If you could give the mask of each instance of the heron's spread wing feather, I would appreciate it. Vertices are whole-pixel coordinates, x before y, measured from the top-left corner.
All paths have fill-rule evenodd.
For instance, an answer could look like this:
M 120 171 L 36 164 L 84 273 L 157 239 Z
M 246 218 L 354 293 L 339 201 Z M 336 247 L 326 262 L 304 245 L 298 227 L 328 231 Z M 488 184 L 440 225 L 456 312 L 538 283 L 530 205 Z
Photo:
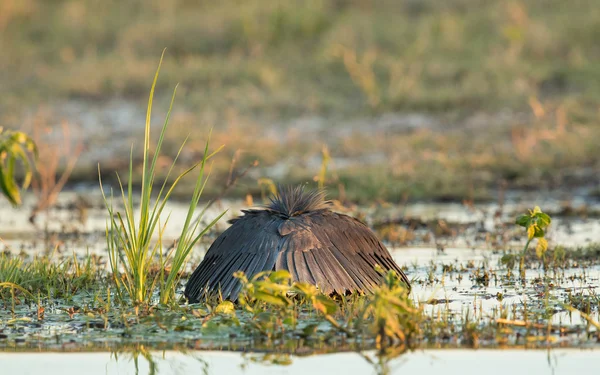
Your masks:
M 245 215 L 234 220 L 231 227 L 222 234 L 209 249 L 204 259 L 192 275 L 186 287 L 185 294 L 191 302 L 198 301 L 204 292 L 220 290 L 224 299 L 236 300 L 242 285 L 232 275 L 237 271 L 244 271 L 247 277 L 251 278 L 261 271 L 274 270 L 288 270 L 294 280 L 316 284 L 326 294 L 335 292 L 341 294 L 351 291 L 368 292 L 380 283 L 382 276 L 374 269 L 378 264 L 385 270 L 395 270 L 407 285 L 410 285 L 406 276 L 396 264 L 387 250 L 374 234 L 361 222 L 349 216 L 332 212 L 326 209 L 322 209 L 293 216 L 286 216 L 270 210 L 255 210 L 245 211 Z
M 247 277 L 251 278 L 258 273 L 265 270 L 270 270 L 274 268 L 280 237 L 277 231 L 277 226 L 281 220 L 263 210 L 247 211 L 245 215 L 237 219 L 233 223 L 210 247 L 201 263 L 191 276 L 186 286 L 185 293 L 186 297 L 192 302 L 198 301 L 207 290 L 212 291 L 220 289 L 223 298 L 235 300 L 241 288 L 239 281 L 233 277 L 233 273 L 240 270 L 244 271 Z
M 396 264 L 387 250 L 371 230 L 359 221 L 346 215 L 336 213 L 329 211 L 320 211 L 317 215 L 313 213 L 292 218 L 279 227 L 279 231 L 286 233 L 284 237 L 285 241 L 276 263 L 276 269 L 285 269 L 290 271 L 294 280 L 313 282 L 319 286 L 324 293 L 354 291 L 366 292 L 372 290 L 381 280 L 381 275 L 374 269 L 378 265 L 385 270 L 394 270 L 409 285 L 408 279 L 400 268 Z

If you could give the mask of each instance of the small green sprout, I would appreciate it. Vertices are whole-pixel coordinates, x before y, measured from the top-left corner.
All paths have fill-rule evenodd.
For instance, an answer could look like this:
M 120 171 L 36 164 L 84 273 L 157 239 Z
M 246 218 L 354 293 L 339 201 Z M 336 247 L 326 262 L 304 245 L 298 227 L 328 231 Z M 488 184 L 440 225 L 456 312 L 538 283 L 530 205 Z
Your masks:
M 541 211 L 538 205 L 533 210 L 529 210 L 529 213 L 520 215 L 516 220 L 516 224 L 525 228 L 526 228 L 528 240 L 523 250 L 523 256 L 524 256 L 531 242 L 535 238 L 537 238 L 536 254 L 540 259 L 544 254 L 548 247 L 548 243 L 545 237 L 546 231 L 551 222 L 551 217 L 547 214 Z

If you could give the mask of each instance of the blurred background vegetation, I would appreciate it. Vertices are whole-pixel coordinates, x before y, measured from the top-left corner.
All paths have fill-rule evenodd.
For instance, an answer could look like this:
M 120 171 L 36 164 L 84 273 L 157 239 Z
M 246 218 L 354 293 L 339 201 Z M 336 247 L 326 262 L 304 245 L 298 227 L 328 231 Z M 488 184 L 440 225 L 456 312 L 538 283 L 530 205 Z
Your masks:
M 98 161 L 108 170 L 122 170 L 127 164 L 130 139 L 140 139 L 144 105 L 161 50 L 168 48 L 158 87 L 159 107 L 164 113 L 173 85 L 180 83 L 170 138 L 174 155 L 182 139 L 191 132 L 190 145 L 182 160 L 198 160 L 209 128 L 214 127 L 214 145 L 226 144 L 225 151 L 214 165 L 212 188 L 216 195 L 226 180 L 242 174 L 231 194 L 259 192 L 258 178 L 289 182 L 324 179 L 332 194 L 356 201 L 373 200 L 438 199 L 453 200 L 494 198 L 497 188 L 560 187 L 597 186 L 600 169 L 600 84 L 600 7 L 596 0 L 526 0 L 504 1 L 480 0 L 246 0 L 202 1 L 180 0 L 1 0 L 0 9 L 0 121 L 5 127 L 23 129 L 42 127 L 51 141 L 54 127 L 64 129 L 65 122 L 78 131 L 83 150 L 72 180 L 95 181 Z M 256 159 L 260 165 L 242 173 Z M 107 155 L 92 151 L 109 148 Z M 93 132 L 86 123 L 101 129 Z M 117 146 L 115 139 L 128 139 Z

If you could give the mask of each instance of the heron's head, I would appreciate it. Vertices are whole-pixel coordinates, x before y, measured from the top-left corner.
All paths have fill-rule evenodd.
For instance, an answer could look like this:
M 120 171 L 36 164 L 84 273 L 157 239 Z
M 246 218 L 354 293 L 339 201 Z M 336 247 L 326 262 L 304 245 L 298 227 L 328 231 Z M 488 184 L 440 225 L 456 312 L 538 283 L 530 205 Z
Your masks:
M 271 202 L 267 208 L 272 211 L 279 213 L 287 217 L 297 216 L 308 212 L 328 209 L 330 202 L 325 200 L 325 194 L 324 190 L 305 190 L 303 185 L 293 187 L 291 186 L 280 187 L 277 195 L 270 198 Z

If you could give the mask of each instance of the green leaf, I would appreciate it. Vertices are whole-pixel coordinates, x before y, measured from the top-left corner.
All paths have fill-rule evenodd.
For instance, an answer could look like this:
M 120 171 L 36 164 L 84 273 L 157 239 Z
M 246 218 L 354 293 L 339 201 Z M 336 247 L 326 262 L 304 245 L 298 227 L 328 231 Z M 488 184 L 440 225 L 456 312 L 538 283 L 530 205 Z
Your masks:
M 279 283 L 286 280 L 290 280 L 291 279 L 291 275 L 288 271 L 284 270 L 278 270 L 280 271 L 276 271 L 272 272 L 269 276 L 269 279 L 274 282 Z
M 517 218 L 515 223 L 520 226 L 525 227 L 529 227 L 530 217 L 529 215 L 523 215 L 525 214 L 521 215 Z
M 233 277 L 239 279 L 240 281 L 243 285 L 248 284 L 249 281 L 248 280 L 244 272 L 242 271 L 236 271 L 233 275 Z
M 283 296 L 275 295 L 268 294 L 260 291 L 256 291 L 254 294 L 254 298 L 255 298 L 260 301 L 270 304 L 278 306 L 286 306 L 290 304 L 292 302 Z
M 10 170 L 6 170 L 1 164 L 0 166 L 0 188 L 5 196 L 13 205 L 17 206 L 21 204 L 21 201 L 18 186 L 15 181 Z
M 550 216 L 545 213 L 540 213 L 536 215 L 537 219 L 537 222 L 540 227 L 543 228 L 547 227 L 551 223 L 551 219 Z
M 329 315 L 334 314 L 337 310 L 337 304 L 331 299 L 326 296 L 321 294 L 315 297 L 313 304 L 314 308 L 324 314 Z
M 201 308 L 197 308 L 197 309 L 192 310 L 192 314 L 195 316 L 200 317 L 205 317 L 209 315 L 209 311 L 208 311 L 205 309 Z
M 302 282 L 296 282 L 298 283 L 294 283 L 293 288 L 298 292 L 302 294 L 307 297 L 311 297 L 317 295 L 319 293 L 317 289 L 314 285 L 308 283 Z
M 3 282 L 0 282 L 0 288 L 9 288 L 16 289 L 26 294 L 32 299 L 36 298 L 27 290 L 21 286 L 11 282 L 5 282 L 7 281 Z
M 534 230 L 534 234 L 533 237 L 538 238 L 543 238 L 545 235 L 545 231 L 537 225 L 535 225 L 533 226 Z
M 313 323 L 306 325 L 302 330 L 302 336 L 306 337 L 310 337 L 311 336 L 317 331 L 318 325 L 319 324 Z

